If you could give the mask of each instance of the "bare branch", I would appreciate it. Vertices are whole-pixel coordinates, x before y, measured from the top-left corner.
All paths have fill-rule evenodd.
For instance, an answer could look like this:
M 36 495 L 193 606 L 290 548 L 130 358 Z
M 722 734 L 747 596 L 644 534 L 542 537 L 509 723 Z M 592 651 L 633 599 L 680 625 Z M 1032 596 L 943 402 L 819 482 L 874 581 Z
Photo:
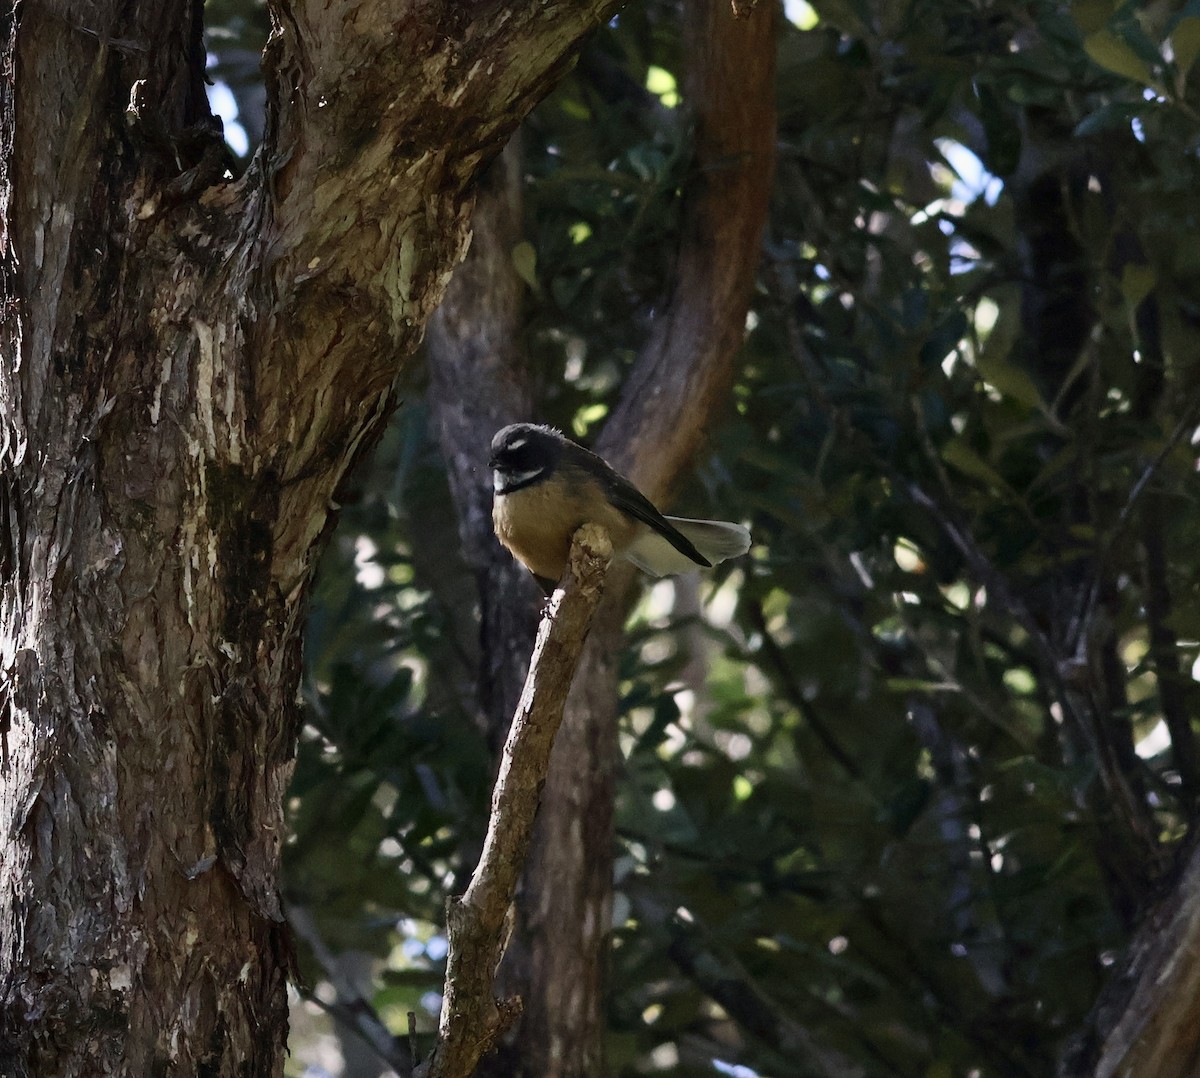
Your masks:
M 494 791 L 489 827 L 479 864 L 463 897 L 450 899 L 447 907 L 448 965 L 438 1044 L 431 1059 L 417 1071 L 424 1078 L 469 1078 L 479 1060 L 520 1014 L 520 998 L 495 1000 L 493 987 L 496 970 L 503 955 L 509 911 L 527 852 L 554 741 L 587 633 L 600 598 L 612 553 L 611 541 L 602 529 L 588 523 L 574 536 L 567 570 L 540 623 L 525 687 L 508 735 Z
M 671 293 L 623 387 L 621 399 L 599 440 L 598 450 L 654 500 L 662 501 L 694 462 L 716 418 L 727 407 L 755 277 L 769 197 L 774 153 L 774 4 L 761 4 L 751 19 L 735 21 L 726 0 L 689 0 L 681 12 L 688 66 L 685 95 L 695 123 L 693 177 L 684 191 L 679 255 Z M 528 919 L 528 1000 L 521 1031 L 521 1054 L 537 1073 L 606 1071 L 603 990 L 610 946 L 614 762 L 617 758 L 617 656 L 633 577 L 615 569 L 588 648 L 589 658 L 573 691 L 544 793 L 545 809 L 530 860 L 531 887 L 521 910 Z

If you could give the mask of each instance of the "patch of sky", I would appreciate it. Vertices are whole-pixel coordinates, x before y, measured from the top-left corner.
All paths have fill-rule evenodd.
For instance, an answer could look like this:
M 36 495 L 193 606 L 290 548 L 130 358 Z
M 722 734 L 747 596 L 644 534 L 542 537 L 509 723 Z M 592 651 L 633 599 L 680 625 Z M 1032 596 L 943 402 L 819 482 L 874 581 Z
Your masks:
M 968 204 L 982 197 L 988 206 L 995 205 L 1003 188 L 1003 181 L 989 172 L 975 153 L 955 140 L 943 138 L 936 141 L 938 147 L 954 174 L 951 189 L 951 198 Z
M 211 111 L 222 120 L 225 140 L 232 151 L 243 158 L 249 150 L 249 138 L 245 129 L 238 121 L 239 110 L 236 98 L 228 84 L 217 79 L 207 87 L 207 94 Z M 207 59 L 207 66 L 211 68 L 217 61 L 216 56 L 210 53 Z

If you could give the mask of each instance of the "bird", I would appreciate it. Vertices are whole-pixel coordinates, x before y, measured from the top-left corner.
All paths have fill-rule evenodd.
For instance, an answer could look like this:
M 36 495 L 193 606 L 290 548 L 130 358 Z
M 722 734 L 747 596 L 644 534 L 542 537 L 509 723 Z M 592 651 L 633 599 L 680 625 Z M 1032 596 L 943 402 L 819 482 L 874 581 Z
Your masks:
M 680 573 L 745 554 L 752 543 L 748 528 L 733 522 L 666 517 L 628 480 L 598 456 L 551 427 L 532 423 L 515 423 L 498 430 L 491 441 L 489 463 L 493 480 L 493 525 L 498 541 L 550 591 L 564 572 L 574 532 L 586 522 L 602 526 L 612 541 L 614 553 L 655 578 Z

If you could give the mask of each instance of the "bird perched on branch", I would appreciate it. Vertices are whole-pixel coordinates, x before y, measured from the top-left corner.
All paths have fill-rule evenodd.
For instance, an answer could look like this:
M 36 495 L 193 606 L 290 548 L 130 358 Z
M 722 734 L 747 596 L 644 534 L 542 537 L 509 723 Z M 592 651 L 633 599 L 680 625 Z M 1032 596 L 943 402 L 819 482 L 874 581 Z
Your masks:
M 736 523 L 664 516 L 631 482 L 619 474 L 600 457 L 571 441 L 554 428 L 522 422 L 501 428 L 492 439 L 489 465 L 493 472 L 493 525 L 500 542 L 543 583 L 553 585 L 565 569 L 573 533 L 587 521 L 602 526 L 610 535 L 615 553 L 654 577 L 675 574 L 744 554 L 752 543 L 748 529 Z

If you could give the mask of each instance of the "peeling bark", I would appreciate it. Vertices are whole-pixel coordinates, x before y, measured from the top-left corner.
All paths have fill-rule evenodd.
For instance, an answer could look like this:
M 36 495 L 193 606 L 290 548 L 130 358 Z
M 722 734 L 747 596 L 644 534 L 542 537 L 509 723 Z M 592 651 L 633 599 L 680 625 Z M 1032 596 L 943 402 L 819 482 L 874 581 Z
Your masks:
M 285 790 L 291 773 L 304 599 L 346 475 L 383 429 L 398 365 L 411 354 L 466 242 L 473 178 L 530 106 L 553 83 L 583 33 L 614 10 L 614 3 L 477 5 L 469 17 L 458 4 L 273 5 L 274 32 L 266 60 L 270 106 L 266 142 L 255 165 L 239 183 L 222 181 L 222 150 L 204 102 L 199 4 L 178 0 L 159 5 L 18 6 L 3 27 L 4 98 L 0 99 L 0 350 L 0 824 L 0 1071 L 16 1075 L 281 1074 L 289 958 L 276 887 Z

